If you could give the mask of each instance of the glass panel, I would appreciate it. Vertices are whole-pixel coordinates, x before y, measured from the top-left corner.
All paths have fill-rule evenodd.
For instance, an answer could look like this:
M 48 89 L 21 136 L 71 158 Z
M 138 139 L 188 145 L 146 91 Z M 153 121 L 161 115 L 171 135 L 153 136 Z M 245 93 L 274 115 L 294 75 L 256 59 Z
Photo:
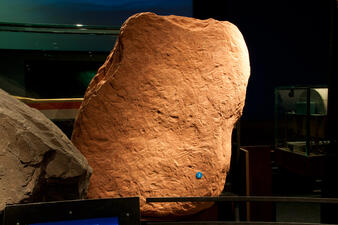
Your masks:
M 327 117 L 327 109 L 328 89 L 323 87 L 316 88 L 306 87 L 284 87 L 275 89 L 275 143 L 276 147 L 300 154 L 308 156 L 311 154 L 320 154 L 325 152 L 325 147 L 328 143 L 327 142 L 325 133 Z
M 1 61 L 0 74 L 0 87 L 11 94 L 18 96 L 36 98 L 75 98 L 82 97 L 91 79 L 95 74 L 98 69 L 104 62 L 107 56 L 112 49 L 119 33 L 119 28 L 115 27 L 96 26 L 80 25 L 59 25 L 12 23 L 0 23 L 0 47 L 1 51 L 0 56 Z
M 309 143 L 311 150 L 311 154 L 318 154 L 325 153 L 328 146 L 328 140 L 326 136 L 327 124 L 327 114 L 328 92 L 328 88 L 310 88 L 310 106 L 309 127 L 309 132 L 308 130 L 309 137 Z
M 116 38 L 119 33 L 119 27 L 90 26 L 79 24 L 74 25 L 36 24 L 6 23 L 0 23 L 0 49 L 34 50 L 82 51 L 109 51 L 113 48 Z

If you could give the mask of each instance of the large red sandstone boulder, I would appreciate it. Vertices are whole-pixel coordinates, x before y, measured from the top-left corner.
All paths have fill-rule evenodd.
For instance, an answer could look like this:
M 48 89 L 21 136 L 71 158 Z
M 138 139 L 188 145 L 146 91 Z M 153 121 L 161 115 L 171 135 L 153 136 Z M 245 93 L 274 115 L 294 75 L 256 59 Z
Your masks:
M 152 13 L 140 13 L 129 18 L 123 25 L 118 39 L 113 50 L 88 87 L 74 126 L 72 141 L 87 158 L 93 169 L 89 191 L 90 198 L 129 196 L 141 196 L 141 212 L 146 216 L 181 215 L 194 213 L 211 205 L 207 203 L 145 203 L 145 198 L 150 197 L 177 196 L 217 196 L 222 192 L 230 162 L 231 148 L 231 136 L 234 125 L 241 115 L 244 104 L 247 84 L 250 72 L 248 53 L 244 39 L 237 27 L 228 22 L 222 22 L 211 19 L 204 20 L 175 16 L 159 16 Z M 203 174 L 199 180 L 195 175 L 199 172 Z

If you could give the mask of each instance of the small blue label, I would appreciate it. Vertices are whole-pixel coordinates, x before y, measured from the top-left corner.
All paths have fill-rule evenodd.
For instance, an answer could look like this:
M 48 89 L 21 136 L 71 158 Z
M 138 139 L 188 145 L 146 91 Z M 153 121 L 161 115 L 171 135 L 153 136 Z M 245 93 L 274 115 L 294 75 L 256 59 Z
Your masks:
M 202 172 L 197 172 L 196 174 L 196 178 L 199 179 L 201 179 L 203 175 Z

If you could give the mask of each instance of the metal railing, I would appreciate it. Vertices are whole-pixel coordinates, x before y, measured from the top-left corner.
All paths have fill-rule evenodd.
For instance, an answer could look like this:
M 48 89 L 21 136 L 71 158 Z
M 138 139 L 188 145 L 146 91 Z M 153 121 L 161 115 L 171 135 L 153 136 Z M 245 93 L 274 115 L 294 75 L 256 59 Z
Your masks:
M 338 204 L 338 198 L 321 198 L 299 197 L 288 197 L 266 196 L 218 196 L 216 197 L 166 197 L 152 198 L 148 198 L 145 200 L 149 203 L 154 202 L 223 202 L 277 202 L 304 203 L 323 203 Z
M 338 204 L 338 198 L 331 198 L 297 197 L 292 197 L 270 196 L 246 196 L 226 195 L 226 196 L 186 197 L 167 197 L 147 198 L 146 201 L 148 203 L 173 202 L 231 202 L 235 204 L 242 202 L 261 202 L 284 203 L 306 203 L 329 204 Z M 272 222 L 250 221 L 240 221 L 237 214 L 235 221 L 149 221 L 145 223 L 148 225 L 171 225 L 175 224 L 180 225 L 240 225 L 247 225 L 251 224 L 256 225 L 313 225 L 318 223 L 291 222 Z

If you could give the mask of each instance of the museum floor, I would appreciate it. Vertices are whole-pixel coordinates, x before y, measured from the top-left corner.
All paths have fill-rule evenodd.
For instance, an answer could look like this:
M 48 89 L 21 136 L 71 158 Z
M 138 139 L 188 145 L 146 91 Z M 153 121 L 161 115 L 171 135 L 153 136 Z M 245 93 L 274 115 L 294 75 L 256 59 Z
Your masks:
M 309 177 L 305 177 L 289 173 L 273 168 L 273 195 L 279 196 L 296 197 L 308 197 L 312 198 L 321 197 L 321 192 L 322 180 Z M 276 222 L 287 222 L 320 223 L 321 215 L 320 216 L 321 209 L 320 204 L 310 203 L 276 203 Z
M 318 204 L 304 203 L 292 203 L 294 204 L 288 203 L 277 203 L 276 206 L 276 222 L 293 222 L 314 223 L 320 223 L 320 205 Z M 305 196 L 308 197 L 316 197 L 314 196 Z

